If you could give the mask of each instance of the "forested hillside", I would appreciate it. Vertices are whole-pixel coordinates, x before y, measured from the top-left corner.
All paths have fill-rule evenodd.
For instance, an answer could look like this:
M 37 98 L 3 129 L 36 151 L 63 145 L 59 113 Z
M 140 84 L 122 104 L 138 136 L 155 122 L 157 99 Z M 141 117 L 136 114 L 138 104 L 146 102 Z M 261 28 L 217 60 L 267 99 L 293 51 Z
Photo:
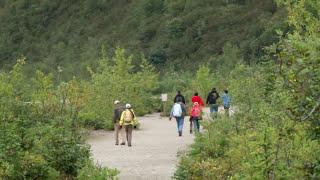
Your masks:
M 270 45 L 278 40 L 275 29 L 285 29 L 284 20 L 286 14 L 284 10 L 277 7 L 273 0 L 204 0 L 200 1 L 184 0 L 171 1 L 161 0 L 88 0 L 79 1 L 73 0 L 1 0 L 0 5 L 0 61 L 2 67 L 7 68 L 14 64 L 18 57 L 26 57 L 30 73 L 37 67 L 47 72 L 57 73 L 58 66 L 62 68 L 62 78 L 70 78 L 74 75 L 88 76 L 87 66 L 96 66 L 102 48 L 104 48 L 110 56 L 118 46 L 126 49 L 135 56 L 134 63 L 138 65 L 138 57 L 143 53 L 149 61 L 156 65 L 159 69 L 164 66 L 184 67 L 193 67 L 194 63 L 198 64 L 206 62 L 217 61 L 216 56 L 223 53 L 224 43 L 229 42 L 238 46 L 247 61 L 258 61 L 265 53 L 263 47 Z
M 191 179 L 320 179 L 320 52 L 320 0 L 175 0 L 14 0 L 0 0 L 0 179 L 115 179 L 121 169 L 111 169 L 94 164 L 86 140 L 91 129 L 114 129 L 113 115 L 114 101 L 119 100 L 123 103 L 130 103 L 138 116 L 153 112 L 163 108 L 158 97 L 162 93 L 168 93 L 169 99 L 167 107 L 172 105 L 172 100 L 177 90 L 182 90 L 187 106 L 192 106 L 191 97 L 196 92 L 204 98 L 214 86 L 220 94 L 227 88 L 231 97 L 231 104 L 236 110 L 233 116 L 217 115 L 200 121 L 205 130 L 196 134 L 195 142 L 188 151 L 180 154 L 180 160 L 173 178 L 182 180 Z M 214 106 L 223 104 L 221 97 Z

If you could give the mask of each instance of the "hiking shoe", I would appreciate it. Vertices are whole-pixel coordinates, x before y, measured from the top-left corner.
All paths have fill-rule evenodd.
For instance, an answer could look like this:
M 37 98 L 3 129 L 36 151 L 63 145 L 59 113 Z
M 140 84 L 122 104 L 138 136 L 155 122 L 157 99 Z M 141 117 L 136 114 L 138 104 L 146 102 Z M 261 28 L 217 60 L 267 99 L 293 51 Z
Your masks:
M 121 145 L 125 145 L 125 143 L 121 143 Z
M 115 143 L 115 145 L 119 145 L 119 143 Z
M 180 130 L 179 132 L 179 136 L 182 136 L 182 132 Z
M 133 145 L 129 144 L 128 143 L 128 147 L 131 147 Z
M 194 131 L 190 130 L 190 134 L 193 134 L 193 132 Z

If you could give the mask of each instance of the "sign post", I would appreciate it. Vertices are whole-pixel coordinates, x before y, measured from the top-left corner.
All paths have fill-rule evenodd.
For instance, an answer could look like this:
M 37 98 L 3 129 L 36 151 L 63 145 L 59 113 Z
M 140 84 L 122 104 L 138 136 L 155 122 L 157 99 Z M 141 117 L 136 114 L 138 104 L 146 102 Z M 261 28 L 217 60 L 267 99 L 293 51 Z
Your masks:
M 161 94 L 161 99 L 163 103 L 163 116 L 166 116 L 166 104 L 168 103 L 166 103 L 168 99 L 168 94 Z

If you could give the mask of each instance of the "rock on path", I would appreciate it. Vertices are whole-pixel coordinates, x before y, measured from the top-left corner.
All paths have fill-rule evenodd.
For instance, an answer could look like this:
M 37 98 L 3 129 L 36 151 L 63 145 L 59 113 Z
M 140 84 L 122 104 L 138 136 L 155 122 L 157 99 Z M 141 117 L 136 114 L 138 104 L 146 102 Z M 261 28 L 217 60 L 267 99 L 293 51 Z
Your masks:
M 119 178 L 125 180 L 155 180 L 153 179 L 162 180 L 171 179 L 174 173 L 178 159 L 177 156 L 177 152 L 185 150 L 189 145 L 193 143 L 194 135 L 189 133 L 189 118 L 185 118 L 183 137 L 178 137 L 177 129 L 175 120 L 169 121 L 167 117 L 161 118 L 159 114 L 152 114 L 139 118 L 141 125 L 141 129 L 133 132 L 133 136 L 132 147 L 124 146 L 115 146 L 114 136 L 112 131 L 94 131 L 87 142 L 90 144 L 94 160 L 99 164 L 112 168 L 116 168 L 120 170 Z

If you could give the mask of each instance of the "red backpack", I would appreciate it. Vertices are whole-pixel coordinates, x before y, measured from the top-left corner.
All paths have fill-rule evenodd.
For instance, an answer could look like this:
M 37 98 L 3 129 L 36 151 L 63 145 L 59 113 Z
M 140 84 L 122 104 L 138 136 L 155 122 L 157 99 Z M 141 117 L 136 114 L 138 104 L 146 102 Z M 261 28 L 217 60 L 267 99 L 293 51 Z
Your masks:
M 191 116 L 196 117 L 200 117 L 201 115 L 201 108 L 198 104 L 198 106 L 193 106 L 191 110 Z

